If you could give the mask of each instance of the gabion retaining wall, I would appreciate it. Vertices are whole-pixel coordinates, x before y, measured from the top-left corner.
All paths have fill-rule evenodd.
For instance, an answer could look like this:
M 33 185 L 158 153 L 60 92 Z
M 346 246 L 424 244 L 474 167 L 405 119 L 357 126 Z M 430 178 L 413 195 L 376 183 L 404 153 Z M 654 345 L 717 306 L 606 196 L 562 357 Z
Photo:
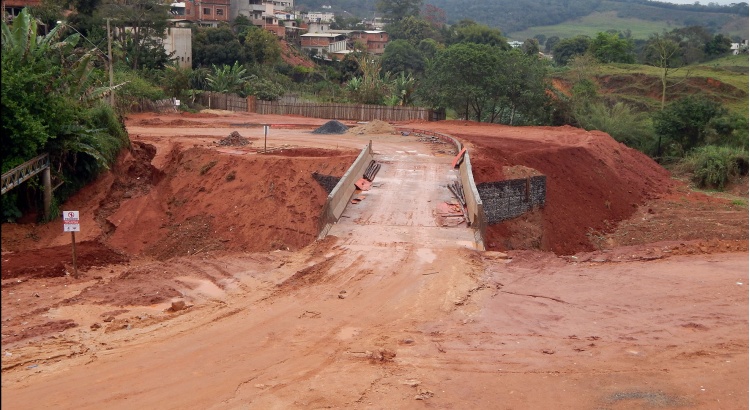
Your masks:
M 536 207 L 544 207 L 546 196 L 546 176 L 534 176 L 528 178 L 476 184 L 483 204 L 488 224 L 493 224 L 519 216 Z

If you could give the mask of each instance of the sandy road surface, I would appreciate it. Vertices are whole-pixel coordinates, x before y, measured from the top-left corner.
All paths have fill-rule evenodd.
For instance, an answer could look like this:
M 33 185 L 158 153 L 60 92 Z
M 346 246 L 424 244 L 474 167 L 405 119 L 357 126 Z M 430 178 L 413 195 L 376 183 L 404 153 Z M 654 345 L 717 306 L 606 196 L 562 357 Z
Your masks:
M 165 305 L 131 308 L 145 319 L 118 323 L 119 329 L 92 331 L 86 326 L 69 330 L 43 342 L 16 346 L 3 357 L 2 407 L 16 409 L 61 408 L 91 409 L 176 408 L 214 409 L 365 408 L 597 409 L 668 408 L 747 409 L 748 387 L 748 263 L 747 252 L 668 257 L 653 261 L 597 262 L 610 259 L 591 257 L 584 262 L 535 251 L 511 251 L 512 260 L 472 249 L 472 232 L 465 227 L 439 228 L 431 212 L 434 204 L 451 198 L 444 184 L 456 176 L 446 167 L 450 156 L 431 156 L 423 143 L 394 136 L 371 137 L 382 169 L 363 202 L 350 206 L 328 237 L 298 252 L 184 257 L 149 264 L 150 269 L 179 270 L 195 306 L 175 314 L 162 313 Z M 106 307 L 73 305 L 50 310 L 46 315 L 77 315 L 82 318 Z M 348 135 L 336 137 L 359 149 L 368 138 Z M 299 145 L 314 144 L 314 138 L 300 134 Z M 20 356 L 35 359 L 5 367 Z M 633 248 L 633 260 L 646 251 Z M 218 272 L 222 281 L 205 279 Z

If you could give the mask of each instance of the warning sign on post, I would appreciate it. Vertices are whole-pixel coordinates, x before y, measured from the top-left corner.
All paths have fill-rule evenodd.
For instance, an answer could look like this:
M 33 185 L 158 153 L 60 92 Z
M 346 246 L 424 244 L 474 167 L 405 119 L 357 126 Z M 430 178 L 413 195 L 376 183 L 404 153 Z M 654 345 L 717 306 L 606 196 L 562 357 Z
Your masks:
M 80 232 L 79 215 L 79 211 L 63 211 L 64 232 Z

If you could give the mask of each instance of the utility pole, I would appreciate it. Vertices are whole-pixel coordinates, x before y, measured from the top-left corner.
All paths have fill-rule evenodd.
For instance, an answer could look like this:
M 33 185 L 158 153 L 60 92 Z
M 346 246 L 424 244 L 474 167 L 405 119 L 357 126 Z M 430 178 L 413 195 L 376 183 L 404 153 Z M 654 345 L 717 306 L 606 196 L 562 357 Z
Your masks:
M 113 82 L 113 71 L 112 48 L 112 38 L 110 28 L 110 18 L 106 18 L 107 24 L 108 46 L 108 58 L 109 74 L 110 96 L 110 104 L 113 109 L 115 105 L 114 95 Z

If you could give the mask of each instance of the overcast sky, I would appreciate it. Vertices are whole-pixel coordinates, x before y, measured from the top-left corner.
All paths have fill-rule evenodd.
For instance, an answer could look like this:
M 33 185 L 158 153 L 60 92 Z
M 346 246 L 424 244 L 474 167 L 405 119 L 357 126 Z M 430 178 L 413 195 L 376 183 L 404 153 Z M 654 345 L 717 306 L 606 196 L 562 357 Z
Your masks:
M 722 5 L 729 5 L 735 3 L 747 2 L 747 0 L 699 0 L 698 2 L 703 5 L 707 5 L 709 2 L 716 3 Z M 697 1 L 693 0 L 660 0 L 662 1 L 677 4 L 693 4 Z

